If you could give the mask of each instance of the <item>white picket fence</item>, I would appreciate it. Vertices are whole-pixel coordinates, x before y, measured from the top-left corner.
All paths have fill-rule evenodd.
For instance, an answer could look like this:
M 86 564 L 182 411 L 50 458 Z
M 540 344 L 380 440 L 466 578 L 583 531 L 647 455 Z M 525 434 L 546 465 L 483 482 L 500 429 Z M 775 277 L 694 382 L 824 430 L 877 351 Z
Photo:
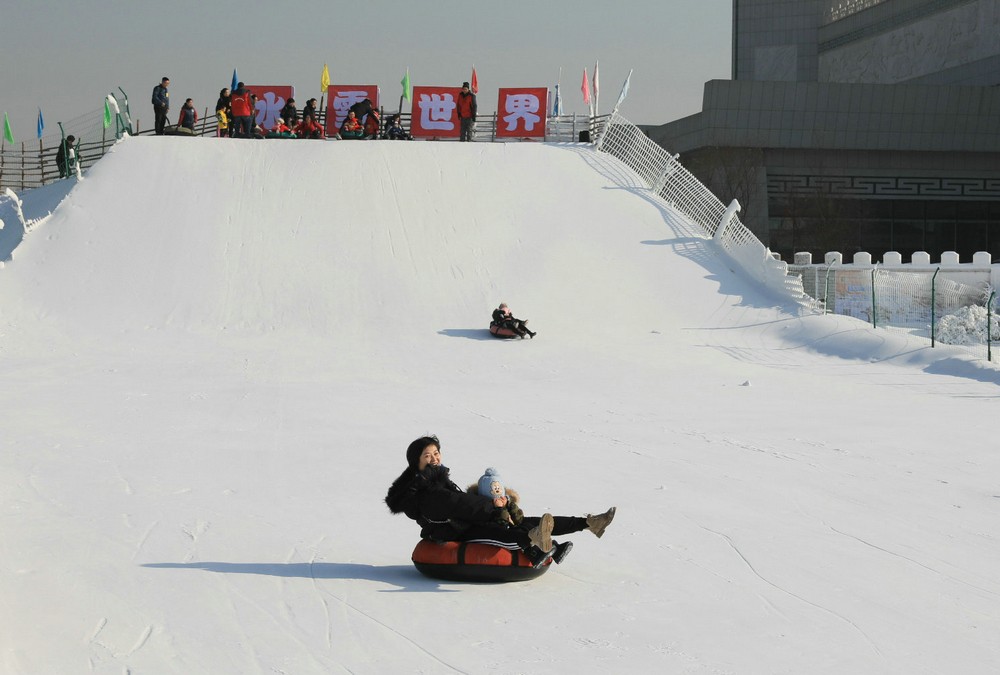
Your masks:
M 703 231 L 706 237 L 713 239 L 730 258 L 752 279 L 804 305 L 812 305 L 812 299 L 804 292 L 800 277 L 788 274 L 787 264 L 775 258 L 770 251 L 738 218 L 739 204 L 735 200 L 727 207 L 700 181 L 680 164 L 677 159 L 618 113 L 614 112 L 603 123 L 597 131 L 596 149 L 616 157 L 638 174 L 654 196 L 670 207 L 686 216 Z

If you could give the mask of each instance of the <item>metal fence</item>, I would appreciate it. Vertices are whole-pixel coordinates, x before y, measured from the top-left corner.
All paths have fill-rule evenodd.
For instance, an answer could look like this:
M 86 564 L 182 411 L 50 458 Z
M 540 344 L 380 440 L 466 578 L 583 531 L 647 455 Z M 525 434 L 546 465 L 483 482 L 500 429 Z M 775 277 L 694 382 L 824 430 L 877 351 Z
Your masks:
M 35 188 L 59 179 L 60 175 L 55 159 L 63 138 L 58 126 L 38 139 L 0 147 L 0 194 L 7 188 L 19 191 Z M 113 95 L 117 110 L 110 125 L 105 126 L 105 113 L 103 107 L 59 125 L 66 135 L 74 135 L 79 145 L 77 149 L 77 164 L 82 169 L 90 167 L 108 151 L 124 130 L 133 135 L 153 134 L 153 128 L 140 129 L 138 120 L 132 121 L 126 96 L 117 96 Z M 562 115 L 547 117 L 544 142 L 569 142 L 588 141 L 606 118 L 584 115 Z M 496 138 L 497 113 L 489 116 L 480 116 L 474 126 L 475 141 L 518 142 L 526 139 Z M 195 127 L 195 136 L 218 136 L 218 124 L 214 114 L 205 108 Z M 409 128 L 410 112 L 401 112 L 403 127 Z M 317 121 L 325 127 L 326 118 L 325 110 L 319 110 Z M 388 113 L 383 110 L 382 119 L 386 121 Z
M 1000 337 L 993 293 L 1000 273 L 1000 267 L 987 262 L 912 265 L 842 264 L 835 256 L 827 265 L 790 265 L 790 273 L 800 276 L 804 289 L 829 313 L 852 316 L 879 328 L 924 338 L 933 346 L 944 344 L 959 347 L 976 357 L 992 361 L 992 346 Z

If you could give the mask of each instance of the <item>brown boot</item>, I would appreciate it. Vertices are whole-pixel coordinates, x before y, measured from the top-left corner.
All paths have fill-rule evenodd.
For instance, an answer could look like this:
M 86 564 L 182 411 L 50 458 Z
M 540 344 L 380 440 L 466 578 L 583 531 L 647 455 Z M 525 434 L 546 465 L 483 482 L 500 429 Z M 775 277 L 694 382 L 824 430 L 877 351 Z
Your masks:
M 554 525 L 554 520 L 551 514 L 546 513 L 540 519 L 539 525 L 531 529 L 528 534 L 531 544 L 537 547 L 544 552 L 550 552 L 553 547 L 551 536 Z
M 594 535 L 600 538 L 609 524 L 611 523 L 615 515 L 616 507 L 611 507 L 608 511 L 602 514 L 594 515 L 589 515 L 586 517 L 587 527 Z

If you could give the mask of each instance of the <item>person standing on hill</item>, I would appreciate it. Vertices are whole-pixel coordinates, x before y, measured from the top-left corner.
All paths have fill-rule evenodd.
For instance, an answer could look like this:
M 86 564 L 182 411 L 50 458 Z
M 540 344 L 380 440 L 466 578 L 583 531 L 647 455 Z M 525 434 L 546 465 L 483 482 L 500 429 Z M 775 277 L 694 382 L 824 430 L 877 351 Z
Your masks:
M 460 141 L 472 141 L 474 132 L 474 124 L 476 120 L 477 110 L 477 104 L 476 95 L 472 93 L 468 82 L 463 82 L 461 90 L 458 96 L 457 105 L 457 112 L 460 122 Z
M 218 121 L 218 137 L 228 137 L 232 135 L 232 129 L 230 125 L 232 117 L 230 104 L 231 94 L 229 88 L 222 88 L 220 92 L 219 98 L 216 105 L 216 117 Z
M 68 135 L 60 145 L 55 158 L 60 177 L 65 178 L 69 176 L 75 164 L 75 150 L 74 145 L 76 140 L 74 135 Z
M 305 107 L 302 112 L 302 118 L 311 117 L 314 121 L 318 122 L 317 103 L 319 102 L 314 98 L 310 98 L 307 102 Z
M 299 121 L 299 113 L 297 109 L 295 99 L 290 97 L 279 113 L 283 121 L 290 127 L 295 127 Z
M 169 109 L 169 96 L 168 87 L 171 80 L 167 77 L 163 77 L 160 84 L 154 87 L 152 94 L 152 103 L 154 110 L 154 129 L 156 135 L 163 135 L 167 120 Z
M 366 98 L 353 104 L 348 110 L 354 112 L 356 119 L 362 124 L 366 136 L 378 133 L 380 125 L 380 115 L 369 98 Z
M 232 113 L 233 137 L 240 138 L 250 138 L 252 131 L 252 122 L 251 93 L 245 86 L 243 82 L 239 82 L 236 90 L 232 92 L 230 100 L 230 105 Z

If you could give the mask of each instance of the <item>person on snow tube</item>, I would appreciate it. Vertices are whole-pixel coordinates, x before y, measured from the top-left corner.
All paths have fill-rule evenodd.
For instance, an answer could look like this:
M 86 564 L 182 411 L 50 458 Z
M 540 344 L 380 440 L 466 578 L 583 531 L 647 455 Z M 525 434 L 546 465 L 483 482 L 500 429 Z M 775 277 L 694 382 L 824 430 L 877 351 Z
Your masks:
M 528 320 L 521 320 L 514 317 L 506 303 L 502 302 L 492 313 L 492 323 L 500 328 L 505 328 L 512 331 L 522 339 L 526 336 L 534 337 L 537 333 L 527 328 Z
M 421 538 L 437 541 L 459 541 L 490 544 L 511 550 L 522 550 L 535 568 L 542 567 L 549 558 L 560 564 L 572 547 L 572 542 L 556 543 L 552 537 L 588 530 L 600 538 L 616 514 L 614 506 L 603 514 L 583 516 L 553 516 L 547 513 L 539 517 L 519 516 L 521 521 L 515 524 L 507 495 L 494 494 L 491 479 L 488 495 L 470 493 L 462 490 L 451 480 L 449 469 L 441 463 L 441 446 L 437 436 L 424 436 L 413 441 L 406 450 L 407 467 L 391 485 L 384 501 L 392 514 L 403 513 L 421 525 Z

